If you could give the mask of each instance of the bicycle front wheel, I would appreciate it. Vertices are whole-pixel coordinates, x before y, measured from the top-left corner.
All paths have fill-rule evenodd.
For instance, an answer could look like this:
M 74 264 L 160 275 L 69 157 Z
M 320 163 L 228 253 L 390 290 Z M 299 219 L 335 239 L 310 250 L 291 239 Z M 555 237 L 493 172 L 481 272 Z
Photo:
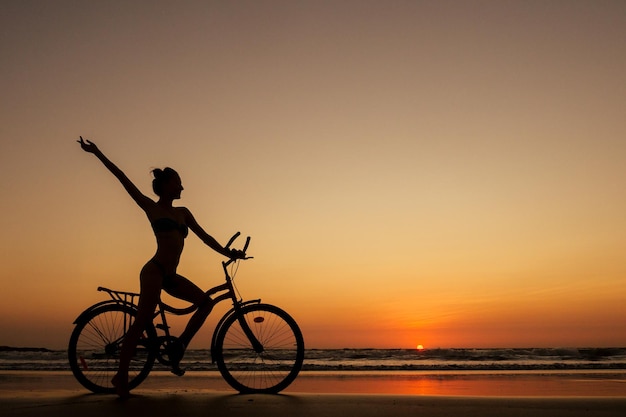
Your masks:
M 218 368 L 227 383 L 241 393 L 278 393 L 287 387 L 297 376 L 302 367 L 304 356 L 304 342 L 302 334 L 295 320 L 280 308 L 265 304 L 242 306 L 240 316 L 236 313 L 230 316 L 219 330 L 214 353 Z M 253 347 L 240 320 L 242 320 L 263 347 L 262 352 L 257 352 Z
M 111 383 L 112 377 L 117 373 L 119 365 L 119 356 L 123 339 L 129 327 L 135 321 L 136 311 L 128 305 L 112 304 L 97 308 L 78 321 L 71 335 L 68 350 L 68 357 L 71 370 L 78 381 L 86 388 L 95 393 L 115 393 L 115 389 Z M 156 340 L 156 332 L 153 326 L 148 326 L 141 338 L 131 362 L 129 370 L 129 389 L 135 388 L 147 377 L 154 363 L 156 352 L 150 346 L 150 341 Z

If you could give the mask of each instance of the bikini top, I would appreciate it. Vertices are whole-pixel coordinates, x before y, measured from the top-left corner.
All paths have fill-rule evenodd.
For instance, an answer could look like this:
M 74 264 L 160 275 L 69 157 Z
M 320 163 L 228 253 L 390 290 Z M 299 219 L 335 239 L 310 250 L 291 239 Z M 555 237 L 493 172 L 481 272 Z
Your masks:
M 184 224 L 180 224 L 176 221 L 170 218 L 160 218 L 155 220 L 151 224 L 152 228 L 155 233 L 160 232 L 179 231 L 183 238 L 186 238 L 188 234 L 188 226 Z

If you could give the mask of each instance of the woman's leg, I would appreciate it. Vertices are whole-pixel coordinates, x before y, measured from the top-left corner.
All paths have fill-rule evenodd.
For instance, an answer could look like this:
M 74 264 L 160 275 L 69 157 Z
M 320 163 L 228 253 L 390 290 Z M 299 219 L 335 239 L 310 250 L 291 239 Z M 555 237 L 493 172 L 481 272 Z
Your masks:
M 171 285 L 165 289 L 167 293 L 177 298 L 191 302 L 198 306 L 198 310 L 191 317 L 185 329 L 179 339 L 186 349 L 186 347 L 203 324 L 210 313 L 214 305 L 213 300 L 209 297 L 195 284 L 183 276 L 177 275 L 169 277 Z
M 116 388 L 117 394 L 122 398 L 127 398 L 129 394 L 128 383 L 128 372 L 131 360 L 141 335 L 148 324 L 152 321 L 154 312 L 159 301 L 162 282 L 162 275 L 158 268 L 151 263 L 147 263 L 143 268 L 140 275 L 140 294 L 136 318 L 129 328 L 123 341 L 120 356 L 120 360 L 118 373 L 113 378 L 112 383 Z

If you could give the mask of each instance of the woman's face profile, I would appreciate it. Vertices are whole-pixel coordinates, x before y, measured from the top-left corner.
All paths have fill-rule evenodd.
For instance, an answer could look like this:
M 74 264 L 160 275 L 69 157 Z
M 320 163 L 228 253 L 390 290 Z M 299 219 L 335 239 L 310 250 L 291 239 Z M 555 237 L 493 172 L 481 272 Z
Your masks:
M 173 175 L 168 181 L 163 184 L 163 192 L 164 196 L 170 197 L 174 199 L 179 199 L 181 195 L 182 190 L 184 190 L 180 177 L 177 175 Z

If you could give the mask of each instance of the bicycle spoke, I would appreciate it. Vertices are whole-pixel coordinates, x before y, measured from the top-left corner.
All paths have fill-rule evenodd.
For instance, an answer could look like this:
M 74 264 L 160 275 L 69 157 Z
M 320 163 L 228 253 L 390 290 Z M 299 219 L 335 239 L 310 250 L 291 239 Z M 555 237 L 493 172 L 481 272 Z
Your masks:
M 109 305 L 97 309 L 82 322 L 78 323 L 70 339 L 68 354 L 72 371 L 81 384 L 95 392 L 113 392 L 113 387 L 110 381 L 117 371 L 122 342 L 128 328 L 133 321 L 134 311 L 127 306 L 117 305 Z M 154 361 L 154 354 L 148 349 L 142 348 L 141 341 L 131 361 L 129 372 L 129 385 L 136 385 L 145 379 Z M 142 339 L 151 338 L 144 331 Z
M 250 331 L 263 347 L 262 352 L 257 353 L 238 319 L 233 317 L 221 333 L 218 366 L 227 381 L 237 389 L 241 391 L 252 392 L 277 392 L 283 389 L 295 378 L 302 364 L 304 348 L 301 334 L 294 321 L 283 311 L 272 306 L 261 305 L 244 308 L 243 317 Z

